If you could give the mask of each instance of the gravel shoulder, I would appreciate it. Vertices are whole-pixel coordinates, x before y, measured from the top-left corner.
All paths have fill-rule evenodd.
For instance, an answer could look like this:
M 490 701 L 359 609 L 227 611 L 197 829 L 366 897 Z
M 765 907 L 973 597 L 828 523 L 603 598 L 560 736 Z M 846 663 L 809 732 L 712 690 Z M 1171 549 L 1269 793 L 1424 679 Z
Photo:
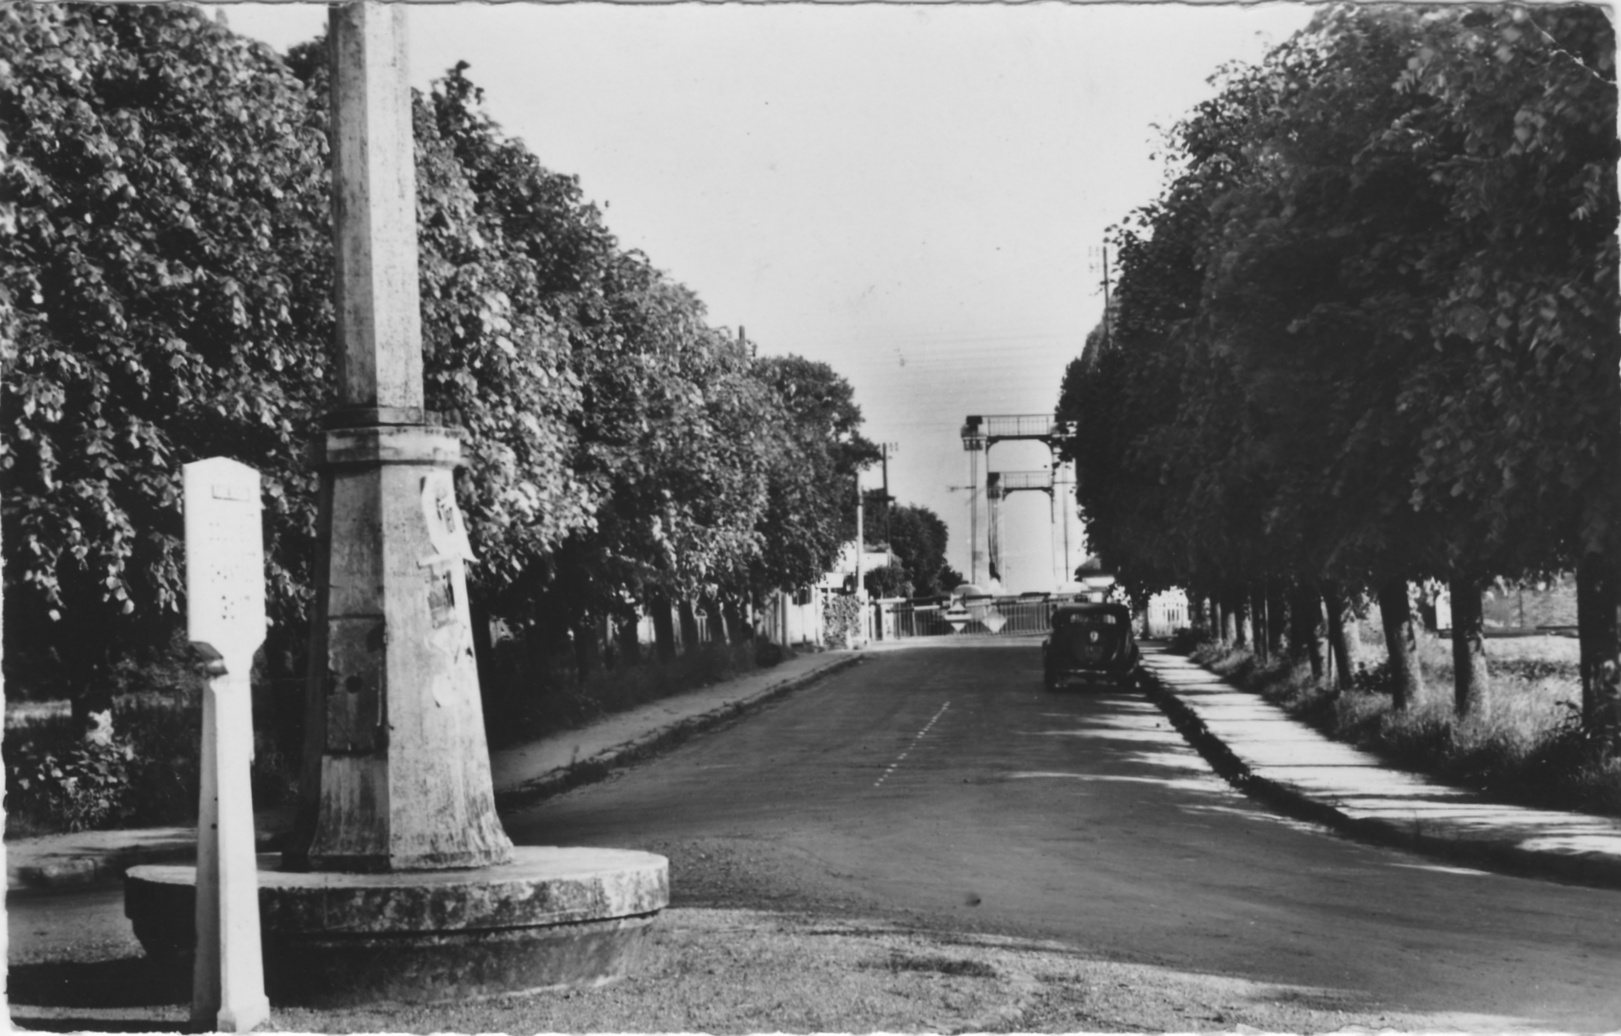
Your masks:
M 1489 1019 L 1383 1013 L 1366 1005 L 1339 1002 L 1327 991 L 1264 984 L 1091 959 L 1071 945 L 894 924 L 888 920 L 747 909 L 674 908 L 660 918 L 641 974 L 598 989 L 551 992 L 454 1005 L 321 1011 L 276 1008 L 266 1031 L 337 1033 L 364 1032 L 700 1032 L 721 1034 L 763 1032 L 1053 1032 L 1212 1031 L 1321 1032 L 1366 1029 L 1486 1031 L 1503 1027 Z M 156 1031 L 184 1025 L 187 1010 L 180 1004 L 52 1007 L 12 1004 L 12 1019 L 20 1028 L 65 1031 Z
M 549 1031 L 678 1032 L 835 1032 L 1184 1031 L 1238 1028 L 1299 1032 L 1336 1030 L 1351 1027 L 1417 1029 L 1456 1025 L 1458 1020 L 1386 1015 L 1335 1003 L 1317 991 L 1267 986 L 1089 959 L 1072 946 L 901 926 L 883 920 L 758 910 L 672 909 L 660 921 L 647 970 L 635 978 L 601 989 L 538 995 L 472 1005 L 391 1012 L 277 1012 L 276 1027 L 299 1029 L 318 1024 L 325 1031 L 489 1032 Z
M 1100 958 L 1073 943 L 977 931 L 946 918 L 889 914 L 830 880 L 806 884 L 806 871 L 793 857 L 747 841 L 711 838 L 660 845 L 683 876 L 677 901 L 656 922 L 642 971 L 627 980 L 594 989 L 547 992 L 468 1003 L 318 1011 L 277 1007 L 266 1030 L 313 1033 L 384 1032 L 700 1032 L 720 1034 L 763 1032 L 1231 1032 L 1436 1031 L 1513 1031 L 1515 1020 L 1482 1016 L 1395 1013 L 1337 991 L 1257 982 Z M 19 1028 L 61 1031 L 172 1031 L 187 1021 L 183 992 L 159 990 L 143 979 L 139 950 L 131 937 L 127 944 L 91 943 L 65 962 L 58 946 L 49 963 L 14 962 L 10 985 L 12 1020 Z

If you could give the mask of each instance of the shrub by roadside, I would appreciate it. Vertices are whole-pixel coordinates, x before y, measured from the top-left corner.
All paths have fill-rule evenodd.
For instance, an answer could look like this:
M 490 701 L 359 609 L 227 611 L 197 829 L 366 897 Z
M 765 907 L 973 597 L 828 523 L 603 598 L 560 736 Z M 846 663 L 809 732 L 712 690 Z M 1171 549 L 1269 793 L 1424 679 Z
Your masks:
M 125 700 L 114 703 L 113 737 L 104 744 L 87 743 L 69 717 L 56 717 L 32 725 L 7 729 L 4 734 L 6 835 L 14 836 L 57 832 L 195 823 L 200 783 L 200 706 L 196 701 L 160 702 Z M 296 762 L 289 760 L 267 735 L 257 734 L 251 774 L 256 808 L 279 805 L 291 799 Z
M 861 605 L 858 598 L 852 595 L 834 594 L 828 598 L 823 607 L 823 646 L 829 649 L 847 648 L 861 629 Z
M 1427 695 L 1403 713 L 1393 709 L 1385 665 L 1359 668 L 1350 691 L 1340 692 L 1312 678 L 1307 665 L 1283 659 L 1260 661 L 1247 651 L 1207 643 L 1189 656 L 1238 686 L 1257 693 L 1331 737 L 1372 752 L 1401 767 L 1484 792 L 1513 803 L 1621 817 L 1621 757 L 1610 757 L 1580 729 L 1579 691 L 1573 666 L 1558 657 L 1529 657 L 1524 646 L 1502 649 L 1505 656 L 1491 658 L 1491 688 L 1482 706 L 1461 720 L 1452 713 L 1450 648 L 1433 639 L 1422 646 Z

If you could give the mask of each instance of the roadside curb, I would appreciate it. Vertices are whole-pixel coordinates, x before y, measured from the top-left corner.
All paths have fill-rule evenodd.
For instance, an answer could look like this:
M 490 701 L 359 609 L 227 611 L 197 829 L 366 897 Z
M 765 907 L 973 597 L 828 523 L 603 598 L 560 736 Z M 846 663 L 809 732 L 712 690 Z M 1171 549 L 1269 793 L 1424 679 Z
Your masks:
M 68 888 L 94 884 L 121 877 L 126 870 L 135 865 L 190 862 L 196 859 L 196 837 L 194 829 L 187 829 L 183 832 L 148 845 L 134 844 L 120 847 L 72 850 L 47 855 L 42 861 L 7 866 L 8 890 Z M 256 839 L 256 852 L 278 852 L 286 832 L 272 831 L 259 834 Z M 14 851 L 13 847 L 6 846 L 8 858 Z
M 719 726 L 774 700 L 862 662 L 865 654 L 852 654 L 805 673 L 780 680 L 747 697 L 728 702 L 705 712 L 673 721 L 651 732 L 507 788 L 495 789 L 495 801 L 498 811 L 518 809 L 583 785 L 602 780 L 614 770 L 668 750 L 697 734 Z
M 1508 842 L 1445 831 L 1445 824 L 1402 823 L 1391 820 L 1350 816 L 1334 805 L 1258 773 L 1211 730 L 1199 714 L 1146 666 L 1139 666 L 1141 686 L 1182 735 L 1221 776 L 1241 792 L 1294 819 L 1317 823 L 1350 837 L 1375 844 L 1425 853 L 1466 865 L 1489 868 L 1514 875 L 1547 878 L 1599 888 L 1621 889 L 1621 860 L 1613 856 L 1567 854 L 1526 849 Z

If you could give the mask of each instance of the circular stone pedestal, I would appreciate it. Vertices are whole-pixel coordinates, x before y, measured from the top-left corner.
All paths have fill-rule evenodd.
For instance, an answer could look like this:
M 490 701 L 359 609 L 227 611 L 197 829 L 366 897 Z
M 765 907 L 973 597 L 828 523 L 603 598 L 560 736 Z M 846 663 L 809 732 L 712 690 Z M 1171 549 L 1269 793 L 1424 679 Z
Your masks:
M 668 864 L 664 857 L 642 852 L 585 848 L 516 847 L 510 865 L 471 870 L 355 874 L 281 871 L 278 855 L 259 856 L 259 896 L 267 994 L 274 1004 L 334 1007 L 388 1002 L 427 1003 L 604 983 L 628 974 L 639 962 L 649 924 L 668 903 Z M 195 943 L 195 866 L 141 865 L 127 871 L 125 912 L 149 957 L 189 971 Z

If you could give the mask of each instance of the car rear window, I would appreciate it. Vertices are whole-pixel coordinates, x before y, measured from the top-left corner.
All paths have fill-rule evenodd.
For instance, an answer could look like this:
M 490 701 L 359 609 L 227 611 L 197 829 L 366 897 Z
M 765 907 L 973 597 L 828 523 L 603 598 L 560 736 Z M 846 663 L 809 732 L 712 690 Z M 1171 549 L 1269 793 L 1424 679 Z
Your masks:
M 1117 624 L 1117 617 L 1111 613 L 1093 613 L 1077 612 L 1070 614 L 1062 620 L 1070 625 L 1089 626 L 1108 626 Z

